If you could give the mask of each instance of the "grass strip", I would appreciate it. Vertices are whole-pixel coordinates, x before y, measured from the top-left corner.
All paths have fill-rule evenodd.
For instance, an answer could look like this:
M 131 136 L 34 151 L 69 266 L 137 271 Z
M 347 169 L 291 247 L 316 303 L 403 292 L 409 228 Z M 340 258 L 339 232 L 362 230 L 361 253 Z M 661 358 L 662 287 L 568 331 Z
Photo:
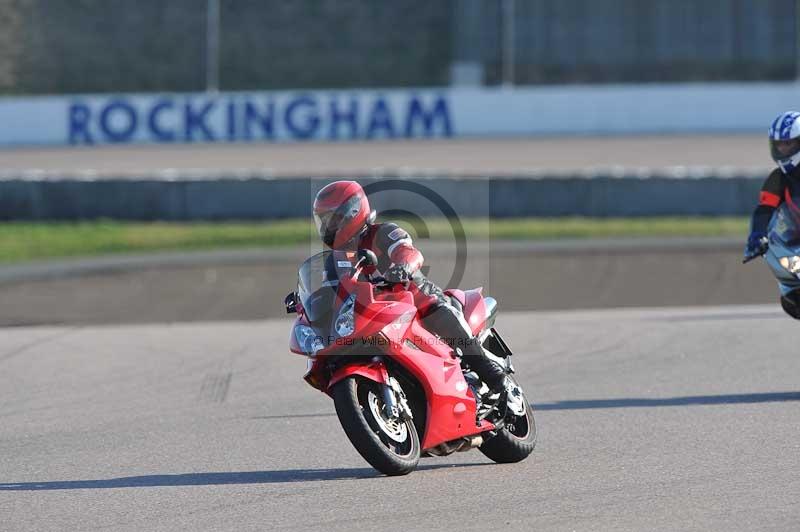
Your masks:
M 108 221 L 107 220 L 75 223 L 33 223 L 11 222 L 0 223 L 0 263 L 6 263 L 64 257 L 84 257 L 123 253 L 142 253 L 160 251 L 181 251 L 238 248 L 260 248 L 306 244 L 316 237 L 314 227 L 309 220 L 283 220 L 263 222 L 175 223 L 159 222 L 149 223 Z M 745 217 L 668 217 L 646 218 L 575 218 L 461 219 L 467 238 L 478 239 L 550 240 L 557 239 L 660 237 L 746 236 L 748 221 Z M 400 222 L 417 238 L 445 239 L 452 238 L 453 226 L 448 219 L 426 219 L 423 226 L 412 221 Z

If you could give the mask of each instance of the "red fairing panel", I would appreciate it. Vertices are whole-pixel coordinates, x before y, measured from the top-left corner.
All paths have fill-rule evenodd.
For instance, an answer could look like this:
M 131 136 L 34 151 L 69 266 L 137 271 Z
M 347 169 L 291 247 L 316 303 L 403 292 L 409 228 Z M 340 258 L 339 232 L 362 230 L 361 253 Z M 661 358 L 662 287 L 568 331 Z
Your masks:
M 385 367 L 382 363 L 373 363 L 368 365 L 354 364 L 342 367 L 334 373 L 327 386 L 329 393 L 333 386 L 346 378 L 354 375 L 358 375 L 381 384 L 388 384 L 388 374 Z
M 486 308 L 482 293 L 482 287 L 463 292 L 465 296 L 464 313 L 465 317 L 471 329 L 473 334 L 478 335 L 483 329 L 486 319 Z
M 357 299 L 354 337 L 368 337 L 378 333 L 386 326 L 393 323 L 402 315 L 410 311 L 416 311 L 412 294 L 407 291 L 401 291 L 382 294 L 374 299 L 367 287 L 359 288 Z
M 492 424 L 475 425 L 476 402 L 464 378 L 458 359 L 454 358 L 449 347 L 423 328 L 417 320 L 413 320 L 407 336 L 420 350 L 403 345 L 392 346 L 392 357 L 412 373 L 424 388 L 428 406 L 425 435 L 421 444 L 423 449 L 433 448 L 442 443 L 478 433 L 492 428 Z
M 464 291 L 457 289 L 448 289 L 443 292 L 448 295 L 457 299 L 463 307 L 466 303 L 466 299 Z

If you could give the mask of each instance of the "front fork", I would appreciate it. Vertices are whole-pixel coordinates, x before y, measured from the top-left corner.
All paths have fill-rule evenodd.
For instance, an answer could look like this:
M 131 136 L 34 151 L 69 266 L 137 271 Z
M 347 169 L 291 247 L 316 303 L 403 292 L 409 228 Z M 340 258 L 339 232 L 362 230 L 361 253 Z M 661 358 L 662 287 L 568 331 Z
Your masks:
M 399 416 L 399 411 L 395 397 L 395 393 L 390 384 L 385 384 L 382 386 L 384 405 L 384 412 L 387 418 L 391 419 Z
M 383 385 L 383 393 L 385 405 L 384 410 L 387 416 L 391 418 L 400 417 L 407 419 L 413 419 L 413 414 L 409 406 L 404 392 L 395 378 L 390 376 L 389 383 Z
M 413 419 L 413 415 L 408 403 L 405 395 L 398 381 L 394 377 L 389 375 L 384 363 L 380 357 L 374 357 L 373 361 L 381 365 L 381 369 L 384 379 L 384 383 L 382 386 L 382 392 L 384 403 L 384 414 L 390 419 L 401 417 L 405 419 Z

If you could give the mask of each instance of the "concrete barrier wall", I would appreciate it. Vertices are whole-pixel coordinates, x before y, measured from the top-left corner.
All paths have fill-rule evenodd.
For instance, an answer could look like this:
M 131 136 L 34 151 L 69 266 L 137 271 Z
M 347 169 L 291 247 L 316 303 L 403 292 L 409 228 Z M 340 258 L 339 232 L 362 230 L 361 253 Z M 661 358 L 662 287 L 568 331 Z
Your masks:
M 74 260 L 0 267 L 0 326 L 107 323 L 164 322 L 257 319 L 286 316 L 281 301 L 295 284 L 298 265 L 316 249 L 303 246 L 242 252 L 113 257 L 83 261 Z M 563 242 L 561 248 L 526 242 L 494 242 L 488 247 L 470 241 L 467 266 L 461 288 L 484 286 L 484 293 L 499 299 L 501 314 L 513 310 L 541 310 L 639 306 L 679 306 L 772 303 L 776 315 L 781 315 L 774 279 L 766 265 L 741 265 L 744 235 L 727 243 L 706 239 L 676 242 L 660 238 L 648 245 L 634 239 L 625 248 L 617 241 Z M 436 242 L 417 239 L 432 280 L 445 285 L 453 268 L 454 253 Z M 520 272 L 536 272 L 521 283 Z
M 0 146 L 35 145 L 59 145 L 148 144 L 341 141 L 364 141 L 394 139 L 653 133 L 763 132 L 777 114 L 796 107 L 800 85 L 793 83 L 650 84 L 642 85 L 552 86 L 490 89 L 486 88 L 395 89 L 334 91 L 298 91 L 87 95 L 15 98 L 0 98 Z
M 763 175 L 685 177 L 663 176 L 594 176 L 453 178 L 443 177 L 365 177 L 357 179 L 365 186 L 382 188 L 370 195 L 373 207 L 379 210 L 404 210 L 420 216 L 440 216 L 448 214 L 442 207 L 440 198 L 461 217 L 584 216 L 607 217 L 619 216 L 748 215 L 756 202 Z M 310 208 L 315 192 L 332 179 L 319 177 L 305 179 L 252 177 L 247 179 L 125 180 L 56 180 L 10 179 L 0 181 L 0 220 L 71 220 L 104 218 L 134 220 L 255 220 L 310 216 Z

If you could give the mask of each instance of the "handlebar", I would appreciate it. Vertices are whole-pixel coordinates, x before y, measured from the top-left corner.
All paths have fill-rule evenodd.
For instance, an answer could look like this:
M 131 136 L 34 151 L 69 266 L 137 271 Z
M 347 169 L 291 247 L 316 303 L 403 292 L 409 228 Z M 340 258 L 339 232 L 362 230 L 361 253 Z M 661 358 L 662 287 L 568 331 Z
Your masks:
M 743 259 L 742 264 L 745 264 L 757 258 L 761 257 L 765 255 L 767 251 L 767 248 L 763 248 L 754 254 L 745 256 Z
M 747 255 L 744 256 L 742 263 L 745 264 L 753 260 L 766 254 L 769 248 L 769 241 L 767 237 L 763 236 L 758 240 L 758 247 L 753 254 Z M 750 247 L 748 243 L 748 248 Z
M 395 287 L 402 286 L 404 290 L 408 288 L 409 281 L 397 282 L 391 282 L 387 280 L 381 276 L 375 276 L 368 279 L 371 284 L 377 288 L 383 288 L 391 290 L 395 289 Z
M 398 285 L 402 285 L 406 289 L 410 281 L 392 282 L 387 280 L 382 276 L 371 276 L 368 274 L 366 275 L 368 282 L 379 288 L 393 288 Z M 358 276 L 363 272 L 364 262 L 364 258 L 360 258 L 353 267 L 353 275 Z
M 748 256 L 747 256 L 742 260 L 742 264 L 746 264 L 755 259 L 761 257 L 765 253 L 760 253 Z

